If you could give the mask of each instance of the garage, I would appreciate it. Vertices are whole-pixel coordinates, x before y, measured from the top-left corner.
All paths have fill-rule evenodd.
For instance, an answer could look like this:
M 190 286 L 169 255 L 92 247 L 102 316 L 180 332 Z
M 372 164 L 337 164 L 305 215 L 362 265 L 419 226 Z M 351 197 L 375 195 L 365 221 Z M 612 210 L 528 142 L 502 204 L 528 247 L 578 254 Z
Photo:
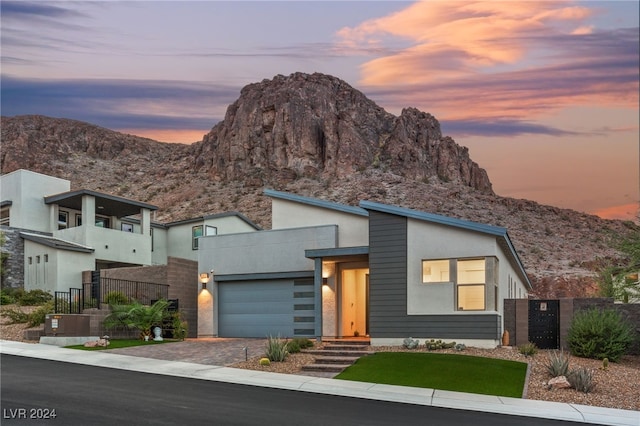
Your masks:
M 264 338 L 268 336 L 293 337 L 314 337 L 315 331 L 314 292 L 312 279 L 304 279 L 296 280 L 287 279 L 281 280 L 233 281 L 218 283 L 218 336 L 223 337 L 247 337 Z

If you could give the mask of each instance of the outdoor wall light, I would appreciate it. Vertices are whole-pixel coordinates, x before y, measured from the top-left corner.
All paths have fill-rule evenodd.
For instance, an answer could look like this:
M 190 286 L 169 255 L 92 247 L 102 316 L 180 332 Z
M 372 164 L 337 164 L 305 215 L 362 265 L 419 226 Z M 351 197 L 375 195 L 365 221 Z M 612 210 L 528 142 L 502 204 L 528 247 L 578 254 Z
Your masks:
M 203 289 L 206 289 L 207 284 L 209 281 L 209 273 L 205 273 L 200 273 L 199 275 L 199 279 Z
M 324 286 L 328 286 L 328 278 L 322 278 L 322 285 Z

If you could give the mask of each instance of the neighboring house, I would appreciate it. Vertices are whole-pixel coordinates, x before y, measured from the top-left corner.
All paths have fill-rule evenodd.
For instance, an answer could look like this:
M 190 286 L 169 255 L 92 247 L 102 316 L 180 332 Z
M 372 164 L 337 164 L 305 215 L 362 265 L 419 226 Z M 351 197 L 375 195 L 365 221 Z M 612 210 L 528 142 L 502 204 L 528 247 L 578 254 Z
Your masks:
M 290 337 L 346 337 L 368 335 L 374 345 L 401 344 L 405 337 L 440 339 L 493 348 L 499 344 L 503 329 L 503 299 L 527 298 L 531 285 L 506 229 L 362 200 L 359 208 L 270 190 L 264 194 L 272 198 L 272 229 L 267 231 L 221 235 L 205 236 L 199 241 L 199 271 L 215 271 L 212 282 L 199 293 L 198 336 L 245 337 L 285 336 Z
M 20 240 L 20 244 L 13 243 L 12 263 L 23 262 L 23 268 L 13 268 L 19 276 L 12 276 L 12 286 L 24 286 L 25 290 L 41 289 L 53 292 L 82 287 L 82 272 L 137 266 L 166 265 L 169 257 L 198 261 L 198 238 L 204 234 L 254 231 L 261 229 L 241 214 L 233 213 L 206 216 L 186 221 L 163 224 L 152 222 L 152 213 L 158 209 L 153 205 L 100 192 L 83 189 L 72 191 L 70 181 L 26 170 L 18 170 L 0 177 L 0 223 L 2 231 Z M 198 280 L 194 277 L 194 287 Z

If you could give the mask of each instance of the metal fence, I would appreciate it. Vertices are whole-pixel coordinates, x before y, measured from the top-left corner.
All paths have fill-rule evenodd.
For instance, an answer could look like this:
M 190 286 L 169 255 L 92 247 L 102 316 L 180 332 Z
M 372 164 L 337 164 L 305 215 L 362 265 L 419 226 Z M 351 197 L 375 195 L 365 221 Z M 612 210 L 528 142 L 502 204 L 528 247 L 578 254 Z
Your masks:
M 77 288 L 70 288 L 70 292 L 64 292 L 56 291 L 54 295 L 54 307 L 55 313 L 70 314 L 81 314 L 84 308 L 85 308 L 83 291 Z
M 99 308 L 103 304 L 125 304 L 137 301 L 143 304 L 151 304 L 153 300 L 164 299 L 168 299 L 168 295 L 169 285 L 109 278 L 102 277 L 97 281 L 83 284 L 83 292 L 87 307 L 95 307 Z

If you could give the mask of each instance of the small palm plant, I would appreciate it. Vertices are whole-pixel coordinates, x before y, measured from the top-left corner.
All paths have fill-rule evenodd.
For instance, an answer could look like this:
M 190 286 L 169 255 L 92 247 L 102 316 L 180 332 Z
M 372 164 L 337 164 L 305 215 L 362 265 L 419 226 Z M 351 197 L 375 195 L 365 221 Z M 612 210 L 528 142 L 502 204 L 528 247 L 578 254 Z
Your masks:
M 144 305 L 136 300 L 133 304 L 123 305 L 111 305 L 112 312 L 104 319 L 104 327 L 108 329 L 118 326 L 123 326 L 127 328 L 140 330 L 140 338 L 147 340 L 151 334 L 151 328 L 155 325 L 160 325 L 170 314 L 167 309 L 169 304 L 168 301 L 162 299 L 157 301 L 152 305 Z

